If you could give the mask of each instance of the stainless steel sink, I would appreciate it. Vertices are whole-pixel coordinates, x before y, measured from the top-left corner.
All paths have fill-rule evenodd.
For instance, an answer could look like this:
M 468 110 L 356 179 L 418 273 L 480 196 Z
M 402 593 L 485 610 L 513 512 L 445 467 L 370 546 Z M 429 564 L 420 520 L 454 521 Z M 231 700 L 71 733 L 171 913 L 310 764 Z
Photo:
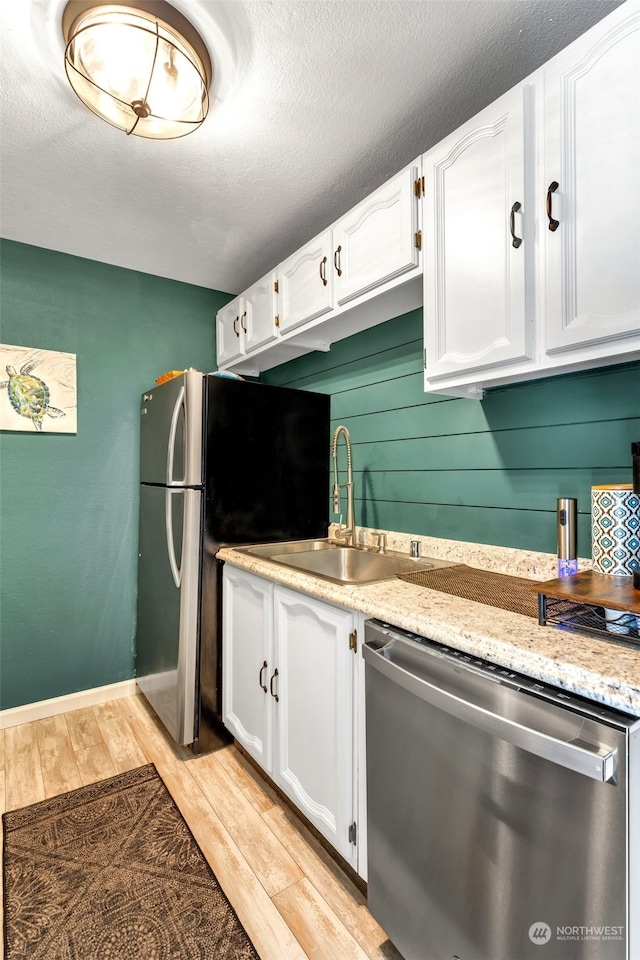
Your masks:
M 413 559 L 405 555 L 390 551 L 380 554 L 361 548 L 342 545 L 328 540 L 313 540 L 266 544 L 241 548 L 243 552 L 266 559 L 274 563 L 303 571 L 329 581 L 341 584 L 362 584 L 385 580 L 399 574 L 451 565 L 444 561 L 427 558 Z
M 255 556 L 271 559 L 275 556 L 287 555 L 299 553 L 305 553 L 320 550 L 330 550 L 340 545 L 328 539 L 316 539 L 314 540 L 307 540 L 271 543 L 252 545 L 247 547 L 239 548 L 241 552 L 245 552 Z

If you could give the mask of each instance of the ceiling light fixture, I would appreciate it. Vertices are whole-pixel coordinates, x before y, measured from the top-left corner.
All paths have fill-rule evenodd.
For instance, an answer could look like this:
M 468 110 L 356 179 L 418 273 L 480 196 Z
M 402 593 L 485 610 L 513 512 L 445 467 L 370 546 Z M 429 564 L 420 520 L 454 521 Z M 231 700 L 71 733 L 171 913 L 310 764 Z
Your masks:
M 125 5 L 70 0 L 64 9 L 62 25 L 65 42 L 65 67 L 68 79 L 76 94 L 95 114 L 129 134 L 155 139 L 170 139 L 183 136 L 197 129 L 205 119 L 208 109 L 208 91 L 211 81 L 211 62 L 205 44 L 193 26 L 176 10 L 166 2 L 130 2 Z

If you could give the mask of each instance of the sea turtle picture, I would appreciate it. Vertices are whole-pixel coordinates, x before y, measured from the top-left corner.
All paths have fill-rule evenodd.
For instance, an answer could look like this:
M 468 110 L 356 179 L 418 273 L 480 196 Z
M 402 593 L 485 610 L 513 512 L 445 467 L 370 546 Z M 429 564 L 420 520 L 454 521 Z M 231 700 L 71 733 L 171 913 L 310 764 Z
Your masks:
M 45 415 L 55 419 L 66 416 L 65 412 L 49 403 L 50 392 L 47 384 L 41 379 L 30 374 L 39 362 L 37 358 L 25 363 L 18 373 L 12 365 L 8 364 L 5 368 L 10 379 L 0 383 L 0 388 L 6 387 L 11 405 L 16 413 L 31 420 L 36 430 L 42 431 L 42 421 Z

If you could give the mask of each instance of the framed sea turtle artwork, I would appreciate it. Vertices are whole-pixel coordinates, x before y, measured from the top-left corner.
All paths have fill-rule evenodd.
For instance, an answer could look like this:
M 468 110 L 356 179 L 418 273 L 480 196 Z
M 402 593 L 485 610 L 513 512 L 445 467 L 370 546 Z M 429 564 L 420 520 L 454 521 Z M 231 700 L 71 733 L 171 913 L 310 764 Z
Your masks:
M 39 433 L 56 433 L 77 434 L 77 386 L 75 354 L 4 344 L 0 344 L 0 430 L 6 430 Z

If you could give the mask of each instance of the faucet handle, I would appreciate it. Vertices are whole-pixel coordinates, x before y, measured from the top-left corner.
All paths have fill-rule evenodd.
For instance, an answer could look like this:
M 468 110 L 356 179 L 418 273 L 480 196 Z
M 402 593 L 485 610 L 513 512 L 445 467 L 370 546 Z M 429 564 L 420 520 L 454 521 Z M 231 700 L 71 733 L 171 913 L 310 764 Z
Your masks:
M 420 541 L 416 540 L 410 540 L 410 557 L 416 559 L 420 557 Z
M 377 533 L 377 545 L 379 554 L 384 554 L 386 551 L 386 542 L 387 536 L 385 532 Z

